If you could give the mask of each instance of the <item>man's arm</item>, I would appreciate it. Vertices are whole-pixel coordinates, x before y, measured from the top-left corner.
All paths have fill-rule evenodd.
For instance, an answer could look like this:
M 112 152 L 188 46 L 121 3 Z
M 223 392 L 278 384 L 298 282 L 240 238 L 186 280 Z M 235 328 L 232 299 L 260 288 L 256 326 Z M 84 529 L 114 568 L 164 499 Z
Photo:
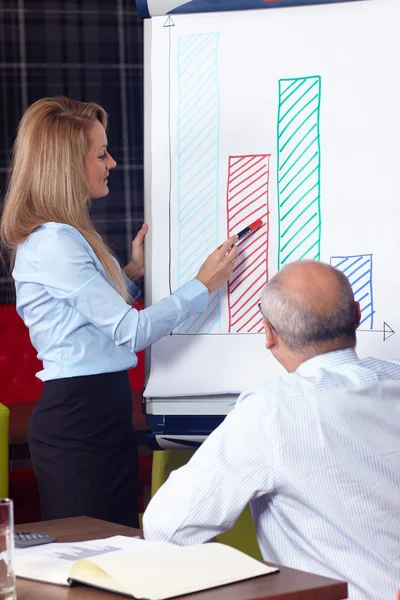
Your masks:
M 259 394 L 254 393 L 241 396 L 235 408 L 209 437 L 197 451 L 188 464 L 173 473 L 151 501 L 144 515 L 143 524 L 145 538 L 183 545 L 202 543 L 232 527 L 250 499 L 272 492 L 274 488 L 274 456 L 275 448 L 270 407 L 267 399 Z

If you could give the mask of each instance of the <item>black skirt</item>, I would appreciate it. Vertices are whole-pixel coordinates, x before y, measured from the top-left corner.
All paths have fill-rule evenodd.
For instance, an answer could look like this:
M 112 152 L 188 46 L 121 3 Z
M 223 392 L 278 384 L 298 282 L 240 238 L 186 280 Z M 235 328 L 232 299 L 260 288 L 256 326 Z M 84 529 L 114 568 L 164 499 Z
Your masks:
M 38 480 L 42 515 L 44 520 L 84 515 L 134 527 L 138 527 L 137 500 L 138 460 L 136 443 L 132 423 L 132 396 L 127 371 L 122 372 L 66 378 L 45 382 L 42 395 L 35 407 L 29 425 L 29 445 L 34 468 Z

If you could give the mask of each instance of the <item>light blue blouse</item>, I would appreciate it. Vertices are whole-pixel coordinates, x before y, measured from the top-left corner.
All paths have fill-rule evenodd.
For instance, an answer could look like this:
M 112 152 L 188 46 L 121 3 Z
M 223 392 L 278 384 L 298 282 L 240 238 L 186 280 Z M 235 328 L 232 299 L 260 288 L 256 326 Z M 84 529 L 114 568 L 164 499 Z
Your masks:
M 181 287 L 171 295 L 140 312 L 127 304 L 115 288 L 93 250 L 80 233 L 72 226 L 56 223 L 47 223 L 36 229 L 18 249 L 13 274 L 16 286 L 17 311 L 29 329 L 31 340 L 44 367 L 36 376 L 44 381 L 67 377 L 120 371 L 134 367 L 137 363 L 136 353 L 169 333 L 190 316 L 204 311 L 208 304 L 208 290 L 199 280 L 192 280 Z M 129 281 L 132 297 L 138 297 L 139 289 Z

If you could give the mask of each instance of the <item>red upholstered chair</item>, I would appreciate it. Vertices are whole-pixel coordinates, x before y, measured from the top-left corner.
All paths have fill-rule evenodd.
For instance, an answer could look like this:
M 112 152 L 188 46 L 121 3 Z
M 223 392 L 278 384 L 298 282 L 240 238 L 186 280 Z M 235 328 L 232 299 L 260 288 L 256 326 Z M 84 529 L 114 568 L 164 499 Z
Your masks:
M 8 406 L 14 403 L 19 403 L 36 401 L 40 396 L 43 384 L 40 380 L 35 377 L 35 373 L 42 368 L 41 363 L 36 357 L 36 352 L 31 344 L 28 330 L 16 312 L 15 305 L 0 305 L 0 365 L 1 381 L 0 402 Z M 16 523 L 40 520 L 40 515 L 37 484 L 32 470 L 28 470 L 10 472 L 9 483 L 9 495 L 14 501 L 14 515 Z
M 43 384 L 34 374 L 42 369 L 42 364 L 36 357 L 36 352 L 30 341 L 28 330 L 18 315 L 14 304 L 0 305 L 0 368 L 1 380 L 0 403 L 7 405 L 17 403 L 37 401 L 41 394 Z M 10 495 L 15 501 L 15 522 L 25 522 L 39 519 L 37 506 L 33 506 L 38 500 L 37 485 L 32 471 L 26 471 L 12 472 L 10 478 Z M 149 494 L 151 482 L 151 456 L 139 456 L 139 511 L 143 512 L 146 498 Z M 138 367 L 128 372 L 133 392 L 136 397 L 134 404 L 134 414 L 138 415 L 141 411 L 139 396 L 144 384 L 144 352 L 138 354 Z M 140 299 L 134 304 L 138 309 L 142 308 L 143 304 Z
M 130 380 L 131 388 L 133 392 L 142 392 L 144 386 L 145 376 L 145 352 L 143 351 L 137 354 L 138 359 L 138 363 L 135 369 L 129 369 L 128 374 Z M 135 300 L 133 306 L 138 310 L 142 310 L 144 307 L 144 303 L 142 298 L 138 298 L 140 299 Z M 133 409 L 134 415 L 138 413 L 139 410 L 141 410 L 141 406 L 134 403 Z
M 28 330 L 17 313 L 14 304 L 7 305 L 0 305 L 0 363 L 1 383 L 0 402 L 6 405 L 21 402 L 30 402 L 38 400 L 41 394 L 43 384 L 34 374 L 42 369 L 42 364 L 36 357 L 36 352 L 31 344 Z M 138 357 L 138 364 L 136 368 L 129 371 L 132 392 L 141 392 L 144 385 L 145 368 L 144 363 L 144 352 L 139 352 Z M 140 310 L 143 306 L 143 301 L 140 299 L 135 302 L 135 307 Z M 141 411 L 140 406 L 134 405 L 134 412 Z
M 40 380 L 35 377 L 35 373 L 42 369 L 42 364 L 36 357 L 36 352 L 31 344 L 28 330 L 16 312 L 15 305 L 0 305 L 0 363 L 1 383 L 0 402 L 6 405 L 16 403 L 36 401 L 40 396 L 43 384 Z

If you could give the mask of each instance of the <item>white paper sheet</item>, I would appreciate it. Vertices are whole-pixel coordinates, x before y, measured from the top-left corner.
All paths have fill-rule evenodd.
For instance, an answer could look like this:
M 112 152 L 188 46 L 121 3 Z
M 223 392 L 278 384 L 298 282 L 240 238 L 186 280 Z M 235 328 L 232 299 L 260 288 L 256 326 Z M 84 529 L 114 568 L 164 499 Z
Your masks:
M 400 5 L 397 0 L 373 0 L 290 9 L 174 16 L 172 24 L 165 16 L 152 19 L 152 301 L 158 300 L 195 275 L 206 255 L 227 237 L 260 216 L 269 225 L 249 240 L 234 284 L 214 295 L 206 316 L 192 319 L 152 347 L 150 377 L 145 395 L 163 397 L 203 394 L 237 393 L 283 371 L 265 349 L 257 306 L 262 285 L 284 264 L 300 258 L 318 258 L 341 268 L 349 277 L 362 308 L 363 323 L 358 334 L 359 355 L 389 358 L 400 358 L 399 335 L 392 334 L 400 329 L 399 193 L 398 174 L 400 159 L 400 78 L 398 66 Z
M 15 549 L 15 570 L 16 576 L 61 585 L 69 585 L 68 580 L 73 562 L 83 558 L 92 558 L 99 555 L 109 554 L 122 550 L 128 551 L 136 548 L 137 540 L 124 536 L 114 536 L 107 538 L 81 542 L 61 543 L 57 542 L 18 549 Z

